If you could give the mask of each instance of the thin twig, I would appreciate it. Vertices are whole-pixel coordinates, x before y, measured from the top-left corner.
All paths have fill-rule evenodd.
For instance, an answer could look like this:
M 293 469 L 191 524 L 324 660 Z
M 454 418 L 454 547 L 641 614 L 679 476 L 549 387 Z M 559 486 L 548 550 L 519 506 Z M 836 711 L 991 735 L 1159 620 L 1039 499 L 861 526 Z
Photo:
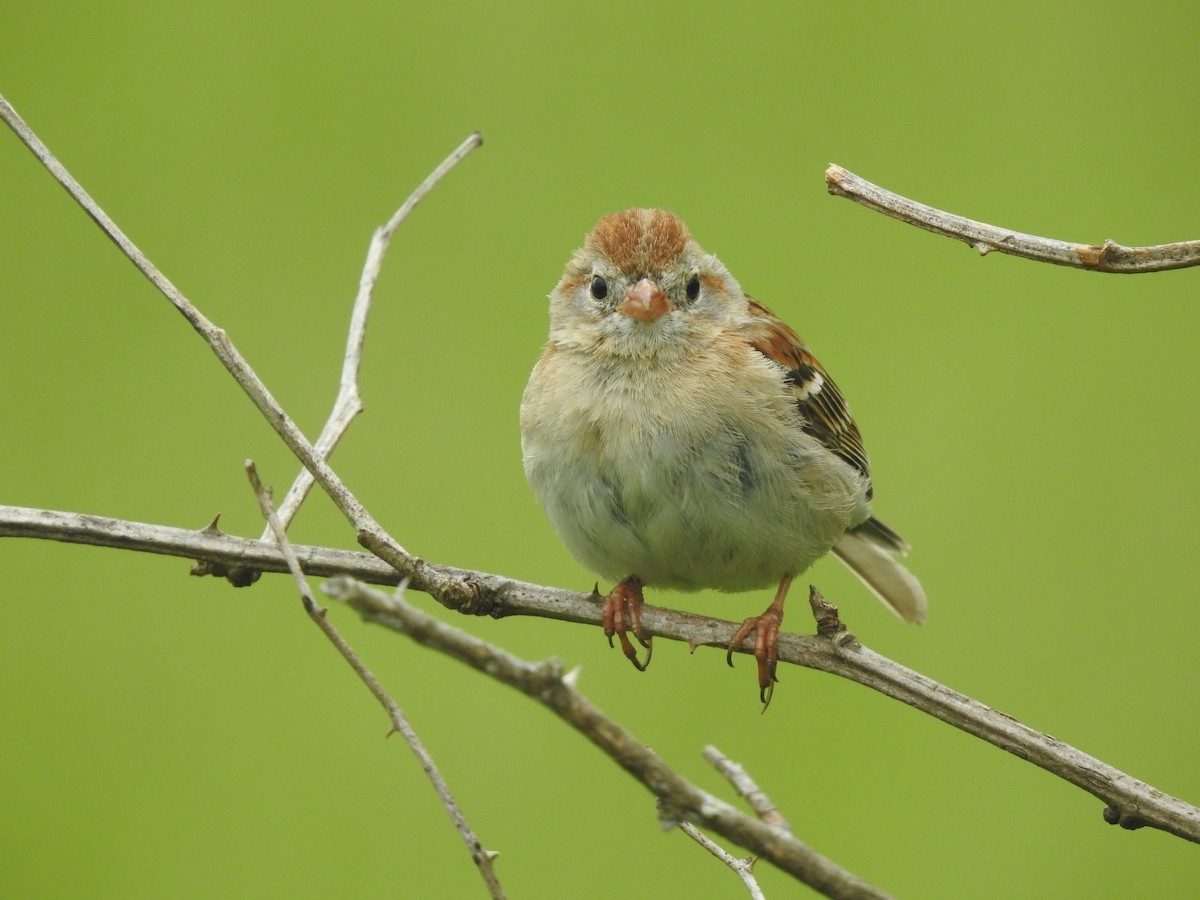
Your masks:
M 748 774 L 741 765 L 728 759 L 719 749 L 712 745 L 708 745 L 703 748 L 702 755 L 734 788 L 743 799 L 748 803 L 755 814 L 764 822 L 775 827 L 790 831 L 791 827 L 786 819 L 767 795 Z
M 1007 715 L 859 645 L 847 631 L 829 637 L 781 632 L 778 647 L 780 661 L 835 674 L 883 693 L 1026 760 L 1092 794 L 1106 803 L 1105 820 L 1128 828 L 1155 827 L 1200 844 L 1200 810 Z M 274 544 L 229 536 L 211 528 L 192 531 L 71 513 L 0 506 L 0 536 L 40 538 L 211 560 L 225 566 L 247 565 L 262 571 L 286 572 L 286 566 Z M 420 561 L 409 587 L 428 593 L 444 605 L 464 613 L 498 618 L 528 615 L 590 625 L 602 625 L 602 607 L 587 594 L 531 584 L 502 576 Z M 647 604 L 642 611 L 642 627 L 651 635 L 691 645 L 726 647 L 738 624 Z M 296 551 L 307 574 L 330 575 L 342 571 L 377 584 L 396 585 L 402 576 L 368 554 L 302 545 Z
M 229 339 L 225 332 L 204 316 L 125 234 L 56 158 L 4 98 L 0 96 L 0 115 L 59 183 L 140 271 L 175 307 L 201 336 L 292 451 L 317 473 L 335 501 L 355 526 L 370 518 L 329 467 L 318 457 L 310 444 Z
M 315 453 L 322 459 L 328 461 L 337 445 L 353 420 L 363 409 L 357 383 L 366 323 L 372 295 L 360 293 L 355 301 L 350 320 L 350 328 L 337 395 L 330 414 L 314 446 Z M 301 468 L 279 507 L 278 514 L 285 527 L 289 526 L 314 483 L 312 473 L 306 468 Z M 265 540 L 271 536 L 269 527 L 264 531 L 261 539 Z
M 312 448 L 223 333 L 207 319 L 149 262 L 54 158 L 1 96 L 0 115 L 146 277 L 161 290 L 202 336 L 259 409 L 356 528 L 360 542 L 391 563 L 417 587 L 453 609 L 493 615 L 534 614 L 574 621 L 596 621 L 596 609 L 583 595 L 524 585 L 504 578 L 431 565 L 410 556 L 376 522 Z M 783 635 L 780 639 L 782 659 L 840 674 L 915 706 L 1032 761 L 1110 802 L 1105 818 L 1131 828 L 1152 825 L 1192 840 L 1200 840 L 1200 812 L 1083 754 L 945 688 L 858 645 L 840 644 L 820 638 Z M 649 632 L 702 644 L 724 645 L 733 630 L 733 624 L 646 608 L 642 622 Z M 190 533 L 220 543 L 223 537 L 214 529 Z M 1114 256 L 1099 249 L 1098 256 Z
M 198 560 L 204 565 L 201 574 L 224 575 L 227 570 L 241 568 L 277 573 L 287 573 L 287 564 L 274 541 L 254 540 L 224 533 L 213 523 L 201 529 L 185 529 L 76 513 L 0 505 L 0 537 L 25 537 L 143 552 Z M 403 575 L 370 553 L 299 545 L 294 548 L 307 575 L 324 576 L 345 573 L 374 584 L 395 586 Z
M 470 596 L 461 596 L 461 584 L 449 583 L 402 547 L 365 508 L 304 436 L 223 330 L 206 318 L 150 261 L 108 216 L 53 155 L 4 98 L 0 95 L 0 116 L 84 210 L 118 246 L 127 257 L 176 308 L 200 335 L 287 446 L 309 471 L 356 531 L 360 543 L 398 570 L 401 575 L 421 580 L 420 590 L 428 590 L 427 583 L 448 596 L 469 604 Z M 469 136 L 451 156 L 464 155 L 482 143 L 482 137 L 476 132 Z
M 708 852 L 737 874 L 753 900 L 766 900 L 753 874 L 754 857 L 740 859 L 735 857 L 700 831 L 694 826 L 686 822 L 682 822 L 676 827 Z
M 832 163 L 824 173 L 829 193 L 850 199 L 876 211 L 934 233 L 963 241 L 985 255 L 993 250 L 1037 261 L 1107 273 L 1126 274 L 1155 272 L 1200 265 L 1200 239 L 1145 247 L 1127 247 L 1108 240 L 1101 244 L 1082 244 L 1041 237 L 1010 230 L 949 213 L 904 197 L 863 179 L 838 165 Z
M 881 897 L 880 891 L 811 849 L 788 832 L 763 823 L 702 790 L 683 778 L 642 742 L 604 714 L 574 687 L 574 673 L 564 674 L 562 664 L 556 660 L 539 663 L 528 662 L 418 610 L 400 596 L 386 594 L 343 576 L 328 580 L 321 588 L 328 595 L 355 608 L 364 619 L 400 631 L 419 643 L 453 657 L 540 702 L 581 733 L 638 780 L 659 799 L 660 819 L 670 827 L 686 820 L 710 830 L 747 849 L 831 897 Z
M 225 333 L 204 316 L 150 261 L 103 211 L 20 118 L 4 98 L 0 96 L 0 115 L 60 183 L 135 265 L 170 301 L 202 337 L 266 419 L 314 477 L 358 532 L 359 541 L 406 575 L 420 579 L 423 590 L 435 589 L 443 602 L 451 601 L 459 605 L 470 604 L 475 589 L 469 583 L 447 577 L 414 558 L 379 525 L 306 439 Z M 464 154 L 481 142 L 476 133 L 470 137 L 459 150 Z M 863 890 L 836 894 L 840 896 L 869 896 L 878 894 L 864 886 Z M 834 879 L 841 885 L 857 885 L 858 881 L 847 873 Z M 473 852 L 483 850 L 475 846 Z M 834 867 L 831 872 L 842 872 Z
M 401 734 L 418 761 L 459 833 L 493 898 L 501 900 L 506 896 L 491 864 L 498 853 L 484 849 L 454 798 L 431 755 L 398 705 L 327 618 L 325 609 L 317 603 L 307 583 L 299 561 L 286 534 L 286 528 L 272 502 L 270 491 L 261 481 L 253 461 L 247 459 L 245 467 L 262 512 L 295 581 L 306 613 L 343 657 L 387 713 L 394 732 Z
M 350 318 L 350 324 L 337 395 L 330 416 L 314 446 L 317 455 L 327 461 L 351 422 L 363 410 L 358 385 L 367 320 L 383 260 L 393 235 L 417 205 L 447 173 L 483 141 L 476 132 L 454 150 L 410 195 L 384 226 L 376 229 L 371 239 Z M 314 483 L 312 472 L 302 467 L 277 512 L 285 526 L 289 525 Z M 265 541 L 271 536 L 269 527 L 260 538 Z

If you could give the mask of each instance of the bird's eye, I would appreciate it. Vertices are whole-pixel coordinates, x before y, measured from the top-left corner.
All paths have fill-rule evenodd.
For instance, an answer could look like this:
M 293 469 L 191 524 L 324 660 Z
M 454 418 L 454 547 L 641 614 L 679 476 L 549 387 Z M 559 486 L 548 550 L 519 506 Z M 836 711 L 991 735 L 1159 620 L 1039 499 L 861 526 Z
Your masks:
M 597 300 L 602 300 L 606 298 L 608 294 L 608 285 L 606 281 L 603 277 L 597 275 L 593 277 L 590 288 L 590 292 L 592 297 Z
M 694 301 L 699 298 L 700 288 L 700 284 L 698 276 L 693 274 L 686 284 L 686 296 L 689 301 Z

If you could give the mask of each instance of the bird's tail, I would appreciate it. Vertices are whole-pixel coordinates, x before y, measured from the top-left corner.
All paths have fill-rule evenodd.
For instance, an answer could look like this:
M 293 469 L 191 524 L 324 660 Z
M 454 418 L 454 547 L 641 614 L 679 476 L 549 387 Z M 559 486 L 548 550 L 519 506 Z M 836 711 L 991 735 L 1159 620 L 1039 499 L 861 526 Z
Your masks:
M 907 555 L 909 545 L 888 526 L 872 516 L 865 522 L 846 532 L 833 547 L 833 552 L 876 596 L 905 621 L 920 623 L 926 619 L 927 601 L 920 583 L 895 557 Z

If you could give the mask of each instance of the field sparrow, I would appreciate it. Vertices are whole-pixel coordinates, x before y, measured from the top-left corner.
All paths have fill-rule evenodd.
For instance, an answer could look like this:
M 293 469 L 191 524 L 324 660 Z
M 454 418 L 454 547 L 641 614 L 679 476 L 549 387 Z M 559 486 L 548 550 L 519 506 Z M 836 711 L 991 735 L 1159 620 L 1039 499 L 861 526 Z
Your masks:
M 729 642 L 729 657 L 753 632 L 761 699 L 768 703 L 775 680 L 775 643 L 789 584 L 830 549 L 905 621 L 923 621 L 927 603 L 918 581 L 893 558 L 908 551 L 904 540 L 870 513 L 872 486 L 862 439 L 840 391 L 793 330 L 745 292 L 718 259 L 699 248 L 678 216 L 658 209 L 632 209 L 602 217 L 576 253 L 550 296 L 550 338 L 532 373 L 520 407 L 525 475 L 560 537 L 579 561 L 617 584 L 604 599 L 605 634 L 618 637 L 625 655 L 641 670 L 650 662 L 651 641 L 641 626 L 642 586 L 739 591 L 778 584 L 774 600 L 763 614 L 746 620 Z M 648 652 L 643 663 L 627 635 L 630 630 Z

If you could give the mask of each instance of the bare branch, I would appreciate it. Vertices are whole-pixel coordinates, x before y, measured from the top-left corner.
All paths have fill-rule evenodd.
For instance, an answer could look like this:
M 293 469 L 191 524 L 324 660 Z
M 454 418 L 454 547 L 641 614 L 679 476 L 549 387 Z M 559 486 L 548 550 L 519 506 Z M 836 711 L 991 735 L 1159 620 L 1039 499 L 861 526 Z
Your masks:
M 444 160 L 412 193 L 385 225 L 375 230 L 367 253 L 350 319 L 350 326 L 337 395 L 330 416 L 314 446 L 317 455 L 327 461 L 351 422 L 363 409 L 357 385 L 367 321 L 375 287 L 387 249 L 393 235 L 415 207 L 447 173 L 483 141 L 477 131 L 471 135 Z M 286 528 L 314 483 L 312 473 L 306 468 L 302 468 L 279 507 L 278 514 Z M 268 527 L 262 535 L 262 540 L 270 539 L 271 533 Z
M 370 295 L 389 239 L 412 208 L 457 161 L 482 142 L 478 133 L 473 134 L 424 182 L 372 241 L 356 304 L 341 381 L 342 388 L 332 416 L 323 433 L 324 445 L 320 451 L 311 446 L 224 332 L 213 324 L 164 276 L 109 217 L 50 152 L 4 98 L 0 96 L 0 115 L 70 194 L 135 265 L 162 292 L 199 333 L 272 426 L 360 533 L 371 532 L 375 545 L 386 547 L 387 555 L 407 563 L 412 561 L 404 549 L 380 527 L 325 461 L 359 406 L 356 383 Z M 459 829 L 494 898 L 504 896 L 490 864 L 494 854 L 484 850 L 459 811 L 432 760 L 398 708 L 325 617 L 306 589 L 298 561 L 285 538 L 284 527 L 250 464 L 249 471 L 269 526 L 298 582 L 309 615 L 344 656 L 390 715 L 395 729 L 404 735 Z M 301 477 L 290 494 L 289 515 L 298 507 L 309 487 Z M 215 521 L 206 532 L 215 532 Z
M 203 316 L 116 226 L 0 96 L 0 115 L 67 191 L 200 334 L 272 426 L 356 529 L 359 542 L 396 569 L 392 573 L 362 555 L 321 548 L 298 548 L 297 559 L 311 572 L 348 568 L 391 583 L 403 577 L 450 608 L 481 616 L 535 615 L 599 625 L 601 608 L 585 595 L 525 584 L 497 576 L 429 564 L 408 554 L 364 508 L 286 414 L 223 331 Z M 1105 819 L 1128 828 L 1152 826 L 1200 842 L 1200 811 L 1076 750 L 868 650 L 838 623 L 837 637 L 780 635 L 780 659 L 846 677 L 898 699 L 1045 768 L 1105 801 Z M 797 867 L 809 883 L 833 896 L 878 896 L 877 891 L 810 851 L 786 832 L 744 815 L 688 784 L 576 694 L 555 665 L 531 666 L 465 636 L 447 638 L 442 650 L 529 692 L 601 746 L 666 802 L 666 808 L 687 811 L 689 820 L 728 837 L 790 871 Z M 995 249 L 1059 264 L 1112 272 L 1155 271 L 1200 263 L 1197 241 L 1145 248 L 1069 244 L 1011 232 L 944 213 L 889 193 L 835 166 L 826 174 L 832 191 L 932 231 L 965 240 L 983 253 Z M 11 525 L 0 525 L 0 533 L 115 545 L 144 550 L 197 558 L 266 560 L 263 569 L 285 570 L 283 556 L 275 545 L 223 536 L 214 526 L 193 532 L 61 514 L 15 509 Z M 736 624 L 646 606 L 641 616 L 646 632 L 699 645 L 726 646 Z M 455 631 L 428 617 L 424 623 L 404 616 L 405 603 L 375 599 L 360 601 L 363 616 L 427 642 Z M 480 142 L 474 134 L 457 150 L 463 155 Z M 378 270 L 369 260 L 363 278 L 372 282 Z M 363 597 L 379 594 L 362 588 Z
M 694 826 L 686 822 L 680 822 L 677 828 L 738 875 L 753 900 L 766 900 L 753 874 L 754 858 L 738 859 L 729 853 L 705 835 Z
M 740 765 L 728 759 L 712 744 L 703 748 L 702 755 L 731 785 L 748 804 L 759 819 L 767 824 L 791 833 L 791 826 L 774 804 Z M 736 873 L 742 881 L 752 898 L 763 898 L 762 892 L 753 874 L 754 858 L 738 859 L 687 822 L 681 822 L 677 827 L 707 851 Z
M 192 530 L 75 513 L 0 505 L 0 537 L 26 537 L 128 550 L 199 560 L 208 565 L 201 574 L 224 575 L 224 570 L 242 568 L 279 573 L 288 572 L 286 562 L 273 541 L 254 540 L 227 534 L 219 530 L 215 522 L 201 529 Z M 304 572 L 309 575 L 326 576 L 344 573 L 374 584 L 395 586 L 403 578 L 394 568 L 370 554 L 336 549 L 299 545 L 294 547 Z
M 561 661 L 527 662 L 414 608 L 398 596 L 390 596 L 343 576 L 328 581 L 321 588 L 326 594 L 355 608 L 364 619 L 399 631 L 419 643 L 438 650 L 540 702 L 580 732 L 658 797 L 660 816 L 669 827 L 686 820 L 728 838 L 831 897 L 881 897 L 879 890 L 812 850 L 788 832 L 763 823 L 696 787 L 677 773 L 642 742 L 604 714 L 575 688 L 573 674 L 563 674 Z
M 1025 234 L 952 214 L 911 200 L 865 180 L 835 164 L 831 164 L 824 173 L 829 193 L 850 199 L 869 208 L 936 234 L 964 241 L 984 256 L 993 250 L 1037 261 L 1107 273 L 1128 274 L 1154 272 L 1200 265 L 1200 239 L 1145 247 L 1127 247 L 1108 240 L 1101 244 L 1080 244 Z
M 707 745 L 702 752 L 704 759 L 712 765 L 718 773 L 725 777 L 761 820 L 770 825 L 790 831 L 791 827 L 786 819 L 766 794 L 739 764 L 728 759 L 719 749 L 712 745 Z
M 880 655 L 862 645 L 839 623 L 830 636 L 780 633 L 778 660 L 838 675 L 890 696 L 1028 761 L 1094 795 L 1105 803 L 1105 820 L 1126 828 L 1155 827 L 1200 844 L 1200 809 L 1167 794 L 1005 714 Z M 250 565 L 263 571 L 287 571 L 274 544 L 227 536 L 212 528 L 194 531 L 67 513 L 0 506 L 0 536 L 45 538 L 211 560 L 226 565 Z M 540 586 L 496 575 L 415 560 L 408 568 L 410 587 L 428 593 L 445 606 L 467 614 L 497 617 L 529 615 L 597 626 L 602 625 L 602 607 L 587 594 Z M 647 634 L 698 646 L 726 647 L 738 623 L 647 605 L 642 608 L 642 625 Z M 331 575 L 343 570 L 375 583 L 396 584 L 401 576 L 366 554 L 300 545 L 296 553 L 307 574 Z
M 1029 727 L 1007 715 L 866 648 L 849 632 L 841 629 L 831 636 L 779 633 L 778 660 L 838 675 L 901 701 L 1038 766 L 1096 796 L 1106 804 L 1105 821 L 1128 828 L 1155 827 L 1194 842 L 1200 842 L 1200 810 L 1118 770 L 1056 738 Z M 553 603 L 549 609 L 538 609 L 542 591 L 512 582 L 497 584 L 494 576 L 468 576 L 462 585 L 442 594 L 420 586 L 414 578 L 413 586 L 431 593 L 444 605 L 495 617 L 517 614 L 530 614 L 581 622 L 575 615 L 582 610 L 588 623 L 601 624 L 601 607 L 580 594 L 574 603 Z M 642 606 L 642 629 L 649 635 L 685 641 L 693 648 L 704 645 L 726 649 L 738 624 L 656 607 Z M 460 595 L 465 601 L 460 607 L 455 602 Z M 453 577 L 443 580 L 453 585 Z
M 428 591 L 427 582 L 448 596 L 467 602 L 469 597 L 459 598 L 457 583 L 448 583 L 420 560 L 411 556 L 371 515 L 312 446 L 224 332 L 202 314 L 150 261 L 96 203 L 52 154 L 4 98 L 0 95 L 0 116 L 60 183 L 134 264 L 176 308 L 202 337 L 278 435 L 309 471 L 354 528 L 361 543 L 400 572 L 422 582 L 420 589 Z M 456 152 L 464 154 L 482 143 L 480 135 L 474 132 Z
M 505 895 L 491 863 L 498 854 L 484 849 L 451 793 L 434 760 L 398 705 L 327 618 L 325 609 L 317 603 L 306 581 L 298 559 L 286 534 L 286 527 L 280 518 L 271 499 L 270 490 L 263 485 L 252 461 L 247 460 L 245 466 L 261 510 L 300 592 L 305 612 L 344 658 L 388 714 L 394 732 L 401 734 L 418 761 L 459 833 L 493 898 L 503 900 Z

